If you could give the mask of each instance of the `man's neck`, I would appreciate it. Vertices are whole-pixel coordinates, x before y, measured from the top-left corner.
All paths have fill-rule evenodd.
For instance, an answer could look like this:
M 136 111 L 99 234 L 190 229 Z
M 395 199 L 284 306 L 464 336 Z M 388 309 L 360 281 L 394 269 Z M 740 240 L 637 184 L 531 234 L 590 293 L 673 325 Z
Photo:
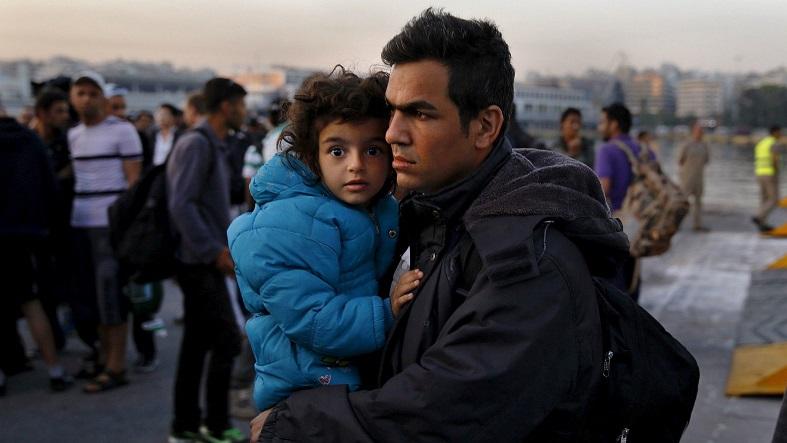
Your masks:
M 222 140 L 227 137 L 229 128 L 226 124 L 226 120 L 221 116 L 213 114 L 215 115 L 209 115 L 206 120 L 208 124 L 213 130 L 216 135 Z
M 173 128 L 170 127 L 161 127 L 160 130 L 161 135 L 164 137 L 168 137 Z
M 86 125 L 84 126 L 93 126 L 97 125 L 101 123 L 106 119 L 108 118 L 108 115 L 104 114 L 100 114 L 99 116 L 93 117 L 80 116 L 80 120 Z

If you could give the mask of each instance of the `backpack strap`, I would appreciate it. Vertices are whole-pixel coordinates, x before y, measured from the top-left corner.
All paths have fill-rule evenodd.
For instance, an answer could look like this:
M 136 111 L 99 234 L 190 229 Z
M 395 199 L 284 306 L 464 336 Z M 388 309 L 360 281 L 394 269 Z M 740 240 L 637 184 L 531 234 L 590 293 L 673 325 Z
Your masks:
M 214 156 L 214 160 L 215 160 L 215 154 L 217 149 L 212 140 L 209 134 L 204 128 L 200 127 L 196 127 L 192 129 L 192 130 L 202 135 L 206 140 L 209 144 L 211 151 Z M 208 175 L 212 175 L 216 162 L 211 160 Z
M 631 169 L 635 176 L 638 175 L 638 168 L 641 160 L 636 157 L 630 147 L 624 143 L 618 140 L 612 140 L 613 145 L 625 153 L 631 165 Z

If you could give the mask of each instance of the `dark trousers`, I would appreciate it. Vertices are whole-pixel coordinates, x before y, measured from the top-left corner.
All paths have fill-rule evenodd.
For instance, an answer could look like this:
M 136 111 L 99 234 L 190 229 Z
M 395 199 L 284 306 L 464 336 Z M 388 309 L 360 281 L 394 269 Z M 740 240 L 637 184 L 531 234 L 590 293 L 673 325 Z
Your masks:
M 57 271 L 57 264 L 53 246 L 47 245 L 35 252 L 35 261 L 37 272 L 38 298 L 46 315 L 49 320 L 50 326 L 57 350 L 62 350 L 65 345 L 65 336 L 57 314 L 57 310 L 61 302 L 65 299 L 60 296 L 63 292 L 60 288 L 70 286 L 71 282 Z
M 54 334 L 59 331 L 62 340 L 62 332 L 55 313 L 56 305 L 52 299 L 51 288 L 51 275 L 47 272 L 50 259 L 47 242 L 41 237 L 3 236 L 0 242 L 3 246 L 3 253 L 0 257 L 0 281 L 4 282 L 0 294 L 0 367 L 6 374 L 13 374 L 25 369 L 28 363 L 22 342 L 17 330 L 17 320 L 21 315 L 23 306 L 38 299 L 46 310 L 48 306 Z
M 89 347 L 94 354 L 97 352 L 99 339 L 98 328 L 99 318 L 94 275 L 94 265 L 88 236 L 85 230 L 76 229 L 71 231 L 71 261 L 69 270 L 71 271 L 71 290 L 68 294 L 68 302 L 70 307 L 75 328 L 79 337 L 84 344 Z
M 240 352 L 240 337 L 223 275 L 211 265 L 182 265 L 177 274 L 177 280 L 183 294 L 184 306 L 184 326 L 175 384 L 175 416 L 172 427 L 174 432 L 197 431 L 203 418 L 200 406 L 200 387 L 206 356 L 210 354 L 206 380 L 206 411 L 204 423 L 213 433 L 229 428 L 228 395 L 234 357 Z
M 155 358 L 157 353 L 156 349 L 154 333 L 142 328 L 142 324 L 153 319 L 153 313 L 141 314 L 133 313 L 132 332 L 133 339 L 137 352 L 144 358 L 148 360 Z
M 19 315 L 18 308 L 10 303 L 4 303 L 0 299 L 0 371 L 2 371 L 7 375 L 13 375 L 26 369 L 29 364 L 22 342 L 17 329 L 17 319 Z

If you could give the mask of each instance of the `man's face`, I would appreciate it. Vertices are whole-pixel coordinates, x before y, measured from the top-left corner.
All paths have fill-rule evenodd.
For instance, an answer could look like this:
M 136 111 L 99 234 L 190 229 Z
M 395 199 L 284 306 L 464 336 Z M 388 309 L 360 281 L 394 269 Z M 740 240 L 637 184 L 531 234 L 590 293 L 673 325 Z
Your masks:
M 70 98 L 71 102 L 81 119 L 94 119 L 99 117 L 103 114 L 103 110 L 105 105 L 105 99 L 102 91 L 94 84 L 86 81 L 73 85 L 70 91 Z
M 164 128 L 168 129 L 172 127 L 175 123 L 175 119 L 171 111 L 168 108 L 162 107 L 156 111 L 155 118 L 156 123 L 160 128 Z
M 44 125 L 61 129 L 65 129 L 67 127 L 69 120 L 69 110 L 68 103 L 64 100 L 60 101 L 57 101 L 52 104 L 48 110 L 40 111 L 39 110 L 38 117 Z
M 421 192 L 432 193 L 460 180 L 473 172 L 482 159 L 475 149 L 474 140 L 466 135 L 462 128 L 458 108 L 448 96 L 449 71 L 445 66 L 433 59 L 394 65 L 386 92 L 386 98 L 392 108 L 390 124 L 386 134 L 386 141 L 391 145 L 394 157 L 393 167 L 397 172 L 397 180 L 400 187 Z
M 142 114 L 138 116 L 135 122 L 135 126 L 138 131 L 144 132 L 149 129 L 153 122 L 150 116 L 146 114 Z
M 125 97 L 121 96 L 112 96 L 107 100 L 109 108 L 109 114 L 121 119 L 126 119 L 126 113 L 127 107 Z
M 582 120 L 580 116 L 572 113 L 565 118 L 561 124 L 561 133 L 564 139 L 569 140 L 576 138 L 579 136 L 582 124 Z
M 598 127 L 598 131 L 603 140 L 607 141 L 613 137 L 617 131 L 618 125 L 616 121 L 608 119 L 606 112 L 602 112 L 599 120 Z
M 234 130 L 240 130 L 245 120 L 246 114 L 246 108 L 245 101 L 242 97 L 237 99 L 226 101 L 223 106 L 228 127 Z
M 692 136 L 695 141 L 702 141 L 704 135 L 704 131 L 702 126 L 698 123 L 693 124 L 692 132 Z

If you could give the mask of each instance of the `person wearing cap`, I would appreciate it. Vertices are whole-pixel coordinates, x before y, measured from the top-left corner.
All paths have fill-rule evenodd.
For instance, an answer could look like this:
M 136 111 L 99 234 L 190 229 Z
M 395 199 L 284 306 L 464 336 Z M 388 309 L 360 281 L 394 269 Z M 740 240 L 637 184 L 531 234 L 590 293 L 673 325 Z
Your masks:
M 69 131 L 68 136 L 75 178 L 75 196 L 71 220 L 79 246 L 76 250 L 84 255 L 78 263 L 92 263 L 92 268 L 81 264 L 81 269 L 77 272 L 78 292 L 88 294 L 95 290 L 95 300 L 99 308 L 99 332 L 102 353 L 101 360 L 104 367 L 83 389 L 88 393 L 96 393 L 127 384 L 126 371 L 126 347 L 128 300 L 122 293 L 119 266 L 110 244 L 107 210 L 109 206 L 139 178 L 141 167 L 142 147 L 134 125 L 107 113 L 106 84 L 100 74 L 90 71 L 85 71 L 76 76 L 70 92 L 70 100 L 80 119 L 80 123 Z
M 173 147 L 166 165 L 166 180 L 170 220 L 177 242 L 176 257 L 179 262 L 175 276 L 183 294 L 184 312 L 184 328 L 176 375 L 174 395 L 174 415 L 169 442 L 210 441 L 234 442 L 248 440 L 239 430 L 231 427 L 229 416 L 229 387 L 235 357 L 240 351 L 240 333 L 234 314 L 227 285 L 229 278 L 234 278 L 234 264 L 229 252 L 226 232 L 230 222 L 230 175 L 232 171 L 229 158 L 231 146 L 230 132 L 239 130 L 245 119 L 245 88 L 226 78 L 213 78 L 204 85 L 203 94 L 207 113 L 203 121 L 180 137 Z M 206 368 L 205 393 L 207 406 L 204 416 L 200 407 L 202 376 Z M 204 358 L 209 352 L 211 356 L 209 365 Z

